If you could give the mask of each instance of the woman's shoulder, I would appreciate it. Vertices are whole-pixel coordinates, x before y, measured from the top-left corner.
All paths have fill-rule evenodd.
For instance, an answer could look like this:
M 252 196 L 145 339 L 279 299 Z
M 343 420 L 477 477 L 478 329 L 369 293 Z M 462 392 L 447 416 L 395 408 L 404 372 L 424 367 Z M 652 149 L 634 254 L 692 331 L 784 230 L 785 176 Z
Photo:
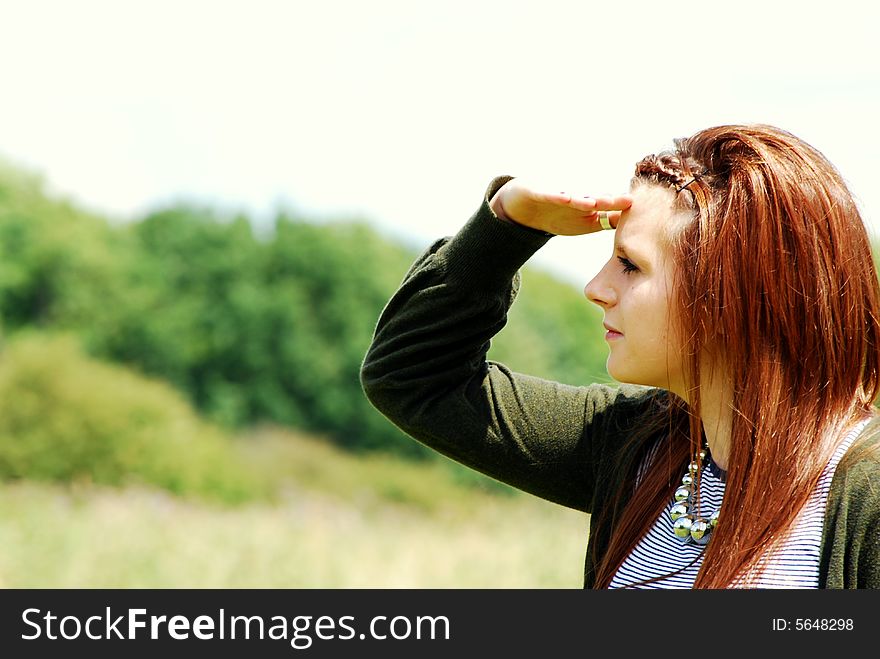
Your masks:
M 634 405 L 638 406 L 650 402 L 668 402 L 671 395 L 668 391 L 659 388 L 632 384 L 615 384 L 596 383 L 583 387 L 591 391 L 591 395 L 604 397 L 617 404 Z
M 861 431 L 838 464 L 831 485 L 831 496 L 870 505 L 880 514 L 880 416 L 875 416 Z
M 880 470 L 880 414 L 876 414 L 864 427 L 854 441 L 841 461 L 842 466 L 849 469 L 856 468 L 869 471 Z
M 667 391 L 659 388 L 627 384 L 612 384 L 594 383 L 594 384 L 578 387 L 586 392 L 586 398 L 596 411 L 612 411 L 616 413 L 632 413 L 643 410 L 647 411 L 657 407 L 664 407 L 668 405 L 671 394 Z
M 668 420 L 668 413 L 673 395 L 668 391 L 658 388 L 626 384 L 611 385 L 605 384 L 594 384 L 579 388 L 585 391 L 585 403 L 584 418 L 585 426 L 603 429 L 612 444 L 619 444 L 621 440 L 637 430 L 656 426 L 660 419 Z
M 836 468 L 829 493 L 823 537 L 822 562 L 820 569 L 820 581 L 826 588 L 880 588 L 880 417 L 875 417 L 861 431 Z

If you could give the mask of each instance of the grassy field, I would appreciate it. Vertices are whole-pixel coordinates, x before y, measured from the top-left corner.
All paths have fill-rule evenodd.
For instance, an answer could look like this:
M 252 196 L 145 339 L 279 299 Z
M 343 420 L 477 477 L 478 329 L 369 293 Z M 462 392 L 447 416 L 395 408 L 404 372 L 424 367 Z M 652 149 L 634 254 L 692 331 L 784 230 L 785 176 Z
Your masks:
M 86 484 L 60 485 L 21 482 L 0 484 L 0 586 L 10 588 L 63 587 L 190 588 L 580 588 L 587 523 L 586 515 L 520 493 L 483 491 L 460 484 L 457 473 L 444 464 L 419 465 L 384 457 L 357 457 L 337 450 L 318 440 L 270 429 L 240 441 L 242 458 L 281 484 L 276 500 L 229 507 L 170 496 L 162 491 L 131 486 L 123 489 L 101 488 Z

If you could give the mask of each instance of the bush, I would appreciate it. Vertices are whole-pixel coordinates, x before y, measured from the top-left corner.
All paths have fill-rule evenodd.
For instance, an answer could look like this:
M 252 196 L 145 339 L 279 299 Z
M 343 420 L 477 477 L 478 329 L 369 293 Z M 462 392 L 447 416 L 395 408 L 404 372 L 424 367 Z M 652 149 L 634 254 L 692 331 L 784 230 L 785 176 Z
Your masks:
M 9 333 L 34 330 L 73 333 L 90 356 L 128 366 L 173 386 L 206 418 L 229 432 L 268 422 L 319 434 L 350 450 L 391 452 L 422 459 L 434 454 L 393 426 L 369 404 L 360 387 L 359 370 L 381 311 L 424 244 L 411 250 L 357 221 L 309 222 L 288 211 L 278 211 L 273 230 L 256 232 L 248 217 L 186 202 L 155 211 L 134 223 L 119 225 L 48 193 L 42 179 L 4 164 L 0 157 L 0 323 Z M 526 267 L 521 297 L 511 310 L 509 326 L 493 341 L 490 356 L 521 372 L 574 384 L 608 379 L 603 365 L 608 351 L 601 334 L 601 316 L 576 289 Z M 42 455 L 40 465 L 50 479 L 74 469 L 67 454 L 53 467 L 51 455 Z M 6 471 L 21 469 L 14 454 L 35 450 L 31 445 L 10 449 Z
M 71 336 L 21 335 L 5 347 L 0 358 L 0 478 L 21 478 L 60 482 L 83 481 L 120 486 L 131 483 L 150 484 L 181 495 L 193 495 L 230 503 L 269 495 L 268 486 L 243 467 L 231 439 L 217 429 L 201 421 L 182 397 L 167 385 L 141 377 L 121 367 L 100 363 L 86 357 Z

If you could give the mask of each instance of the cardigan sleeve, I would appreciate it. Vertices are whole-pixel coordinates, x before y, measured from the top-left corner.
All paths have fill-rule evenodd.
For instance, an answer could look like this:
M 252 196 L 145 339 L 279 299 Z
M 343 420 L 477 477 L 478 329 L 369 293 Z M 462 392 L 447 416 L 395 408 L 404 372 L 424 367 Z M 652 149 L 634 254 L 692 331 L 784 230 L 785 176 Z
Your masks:
M 509 176 L 493 180 L 479 209 L 454 237 L 438 240 L 418 258 L 383 311 L 361 369 L 361 383 L 370 402 L 404 432 L 436 450 L 491 477 L 557 503 L 588 512 L 592 511 L 597 480 L 607 480 L 599 472 L 608 459 L 608 448 L 620 440 L 611 410 L 623 410 L 644 400 L 646 387 L 596 385 L 577 387 L 516 373 L 501 364 L 486 360 L 491 338 L 503 327 L 520 283 L 518 269 L 549 239 L 549 235 L 497 218 L 487 203 Z

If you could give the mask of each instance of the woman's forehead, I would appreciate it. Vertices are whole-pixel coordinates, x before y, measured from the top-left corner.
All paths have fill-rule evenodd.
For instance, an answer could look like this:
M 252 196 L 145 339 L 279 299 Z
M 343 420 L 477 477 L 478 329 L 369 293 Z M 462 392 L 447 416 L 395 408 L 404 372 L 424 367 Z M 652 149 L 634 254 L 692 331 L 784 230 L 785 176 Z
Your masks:
M 641 184 L 635 186 L 631 193 L 633 200 L 632 206 L 622 213 L 615 237 L 615 243 L 619 243 L 623 247 L 630 243 L 668 247 L 672 239 L 692 218 L 691 213 L 675 209 L 676 192 L 670 187 L 652 184 Z

